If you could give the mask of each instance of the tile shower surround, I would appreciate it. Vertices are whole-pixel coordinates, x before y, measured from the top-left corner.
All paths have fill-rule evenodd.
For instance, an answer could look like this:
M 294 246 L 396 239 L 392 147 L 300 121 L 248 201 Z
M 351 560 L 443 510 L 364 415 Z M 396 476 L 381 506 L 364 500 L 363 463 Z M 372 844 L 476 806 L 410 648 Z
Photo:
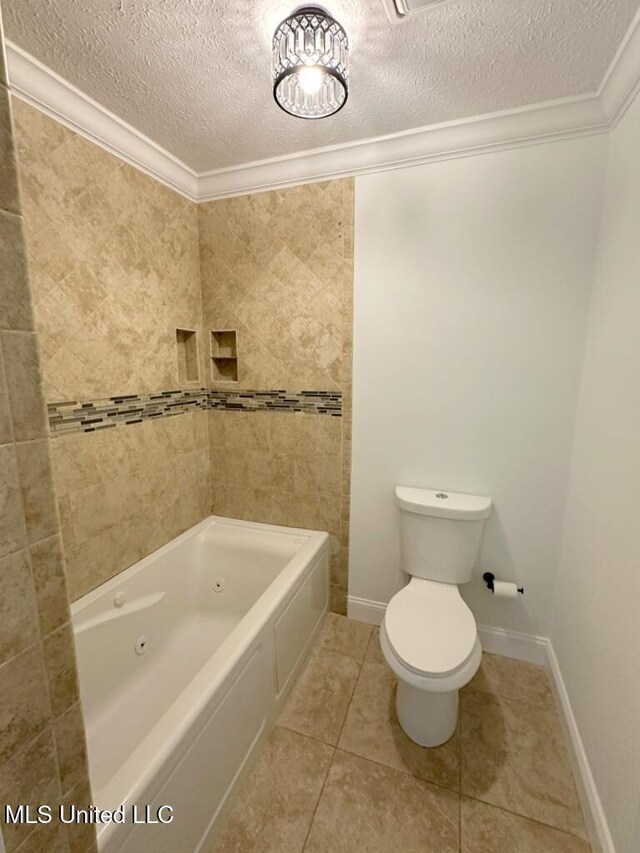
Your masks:
M 212 513 L 330 531 L 332 539 L 332 609 L 346 612 L 349 521 L 353 263 L 353 178 L 341 179 L 195 205 L 17 98 L 13 102 L 27 248 L 45 400 L 72 402 L 54 409 L 53 473 L 61 515 L 70 597 L 74 600 Z M 210 382 L 210 330 L 236 330 L 240 367 L 238 382 L 232 386 Z M 198 335 L 198 378 L 181 379 L 176 361 L 176 329 L 191 330 Z M 328 390 L 327 396 L 294 392 L 289 389 Z
M 23 236 L 22 202 L 18 188 L 11 111 L 3 60 L 2 29 L 0 20 L 0 356 L 0 805 L 24 803 L 72 803 L 83 808 L 91 799 L 89 784 L 84 727 L 79 696 L 58 512 L 53 489 L 44 402 L 41 390 L 41 368 L 34 325 L 32 292 Z M 63 826 L 54 821 L 48 825 L 6 824 L 0 808 L 1 848 L 9 853 L 95 853 L 95 831 L 91 825 Z
M 76 401 L 52 402 L 47 405 L 50 431 L 53 437 L 71 432 L 93 432 L 118 426 L 141 423 L 143 420 L 174 416 L 196 410 L 257 411 L 271 411 L 327 415 L 334 417 L 342 417 L 342 393 L 337 391 L 308 390 L 298 391 L 276 390 L 236 390 L 232 391 L 200 388 L 194 389 L 162 391 L 154 394 L 121 395 L 99 400 L 82 402 Z
M 203 341 L 196 205 L 170 189 L 13 96 L 15 135 L 22 195 L 26 241 L 45 400 L 98 400 L 119 393 L 133 394 L 180 387 L 176 359 L 176 329 L 195 330 Z M 199 376 L 204 376 L 204 351 L 200 349 Z
M 0 301 L 0 315 L 7 310 L 5 370 L 11 380 L 12 412 L 29 433 L 17 436 L 0 405 L 0 444 L 16 437 L 16 449 L 3 446 L 7 487 L 15 513 L 3 519 L 7 534 L 26 554 L 26 563 L 7 556 L 6 577 L 15 616 L 29 610 L 20 632 L 14 620 L 0 620 L 7 637 L 7 658 L 0 668 L 0 710 L 12 714 L 11 741 L 0 743 L 0 756 L 12 750 L 12 759 L 0 763 L 0 798 L 16 791 L 34 801 L 51 792 L 82 805 L 90 800 L 81 709 L 79 704 L 67 603 L 126 568 L 213 511 L 330 530 L 332 535 L 332 605 L 346 608 L 350 439 L 353 183 L 350 179 L 211 203 L 199 208 L 18 99 L 12 99 L 23 198 L 19 204 L 10 123 L 0 121 L 0 207 L 8 245 L 18 246 L 13 232 L 24 227 L 32 293 L 28 292 L 25 251 L 8 257 L 8 299 Z M 187 384 L 176 375 L 175 329 L 195 330 L 203 343 L 206 329 L 239 329 L 242 361 L 241 382 L 230 392 L 205 391 L 210 367 L 205 346 L 199 347 L 199 381 Z M 28 834 L 5 833 L 7 852 L 93 853 L 94 830 L 40 827 Z M 58 426 L 50 433 L 42 405 L 35 411 L 33 388 L 42 382 L 46 401 L 81 401 L 48 410 Z M 269 391 L 268 396 L 243 389 L 332 389 L 328 395 Z M 0 69 L 0 120 L 8 109 L 7 81 Z M 239 489 L 229 478 L 250 461 L 252 466 Z M 28 540 L 16 511 L 24 492 Z M 30 559 L 36 588 L 23 597 Z M 218 463 L 215 491 L 210 485 L 211 453 Z M 18 344 L 37 342 L 39 362 L 33 345 L 22 358 Z M 137 429 L 99 428 L 103 421 Z M 48 457 L 48 433 L 59 436 L 51 442 L 52 466 Z M 58 502 L 50 485 L 52 467 Z

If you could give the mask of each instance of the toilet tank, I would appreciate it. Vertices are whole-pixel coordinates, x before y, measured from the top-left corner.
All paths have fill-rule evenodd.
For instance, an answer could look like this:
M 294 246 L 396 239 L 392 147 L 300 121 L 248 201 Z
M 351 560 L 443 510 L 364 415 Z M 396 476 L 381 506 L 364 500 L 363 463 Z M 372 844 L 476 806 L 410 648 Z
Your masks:
M 400 510 L 400 565 L 403 571 L 414 577 L 458 585 L 470 581 L 477 560 L 486 519 L 491 512 L 492 502 L 490 497 L 400 486 L 396 488 L 396 500 Z

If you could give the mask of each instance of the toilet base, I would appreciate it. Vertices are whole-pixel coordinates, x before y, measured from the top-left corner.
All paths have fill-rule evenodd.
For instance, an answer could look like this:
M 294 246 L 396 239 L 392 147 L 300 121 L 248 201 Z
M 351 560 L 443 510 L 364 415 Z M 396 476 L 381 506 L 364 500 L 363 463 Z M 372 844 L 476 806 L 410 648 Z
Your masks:
M 396 710 L 399 723 L 409 738 L 419 745 L 432 748 L 442 745 L 452 737 L 456 729 L 458 716 L 458 691 L 438 693 L 421 690 L 401 680 L 397 685 Z

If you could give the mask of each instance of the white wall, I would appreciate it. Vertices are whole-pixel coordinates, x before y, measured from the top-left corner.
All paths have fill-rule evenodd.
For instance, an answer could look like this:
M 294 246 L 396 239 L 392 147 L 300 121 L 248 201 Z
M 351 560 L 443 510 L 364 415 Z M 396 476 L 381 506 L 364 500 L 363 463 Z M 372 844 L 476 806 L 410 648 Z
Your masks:
M 640 97 L 636 101 L 611 136 L 601 240 L 576 423 L 575 441 L 552 631 L 552 638 L 577 722 L 618 853 L 637 853 L 640 848 L 640 233 Z
M 492 495 L 496 508 L 488 524 L 481 566 L 526 586 L 526 596 L 518 602 L 491 599 L 478 573 L 464 592 L 479 622 L 547 636 L 549 632 L 553 575 L 557 563 L 571 441 L 600 213 L 606 137 L 600 136 L 523 148 L 356 178 L 353 473 L 349 596 L 386 602 L 402 582 L 397 570 L 397 521 L 393 487 L 402 484 Z

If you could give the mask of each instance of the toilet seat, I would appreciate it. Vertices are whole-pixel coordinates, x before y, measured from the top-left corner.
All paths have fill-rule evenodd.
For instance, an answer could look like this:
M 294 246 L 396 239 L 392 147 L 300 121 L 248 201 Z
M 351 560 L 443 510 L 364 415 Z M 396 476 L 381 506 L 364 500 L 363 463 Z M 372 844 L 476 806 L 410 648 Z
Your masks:
M 412 577 L 409 584 L 394 596 L 388 604 L 384 618 L 384 628 L 385 638 L 396 661 L 418 677 L 433 679 L 449 678 L 465 668 L 479 645 L 476 623 L 471 611 L 461 597 L 457 586 Z

